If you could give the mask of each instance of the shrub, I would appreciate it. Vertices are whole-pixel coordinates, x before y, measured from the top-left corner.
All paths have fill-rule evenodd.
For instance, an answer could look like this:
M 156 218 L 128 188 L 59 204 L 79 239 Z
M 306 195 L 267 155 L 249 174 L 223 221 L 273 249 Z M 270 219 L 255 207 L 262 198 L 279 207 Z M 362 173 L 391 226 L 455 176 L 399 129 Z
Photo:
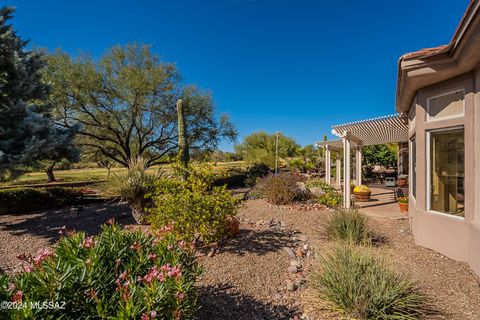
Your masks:
M 200 240 L 207 243 L 219 240 L 228 233 L 230 220 L 236 213 L 238 202 L 224 186 L 213 186 L 213 175 L 210 169 L 206 167 L 194 167 L 190 165 L 185 169 L 175 164 L 173 176 L 169 178 L 159 179 L 156 184 L 156 190 L 153 198 L 155 205 L 149 211 L 148 220 L 155 229 L 169 227 L 180 238 L 187 241 Z M 188 175 L 183 171 L 188 170 Z
M 265 164 L 259 163 L 261 164 L 254 164 L 248 167 L 246 171 L 246 175 L 245 184 L 246 187 L 253 187 L 257 183 L 260 178 L 264 178 L 270 172 L 270 168 Z
M 319 203 L 329 207 L 335 208 L 339 206 L 343 203 L 343 195 L 340 193 L 336 191 L 329 191 L 324 194 L 319 196 L 317 199 Z
M 309 284 L 313 307 L 328 310 L 349 318 L 360 319 L 418 319 L 430 310 L 427 301 L 427 296 L 420 292 L 417 284 L 404 275 L 395 273 L 383 258 L 375 256 L 371 249 L 366 247 L 357 247 L 346 244 L 336 246 L 322 257 L 319 269 L 311 271 Z
M 0 213 L 8 213 L 25 212 L 34 210 L 49 209 L 65 206 L 77 204 L 82 202 L 82 191 L 78 188 L 61 188 L 57 187 L 47 188 L 19 188 L 4 189 L 0 190 Z
M 323 192 L 323 194 L 317 195 L 317 201 L 321 204 L 331 207 L 337 207 L 343 203 L 343 195 L 339 192 L 336 191 L 334 187 L 326 183 L 322 180 L 318 179 L 310 179 L 305 183 L 306 187 L 310 189 L 315 188 L 320 188 Z
M 283 205 L 292 203 L 295 200 L 299 200 L 303 198 L 304 194 L 299 186 L 299 182 L 302 182 L 302 177 L 296 174 L 288 172 L 283 172 L 276 175 L 271 174 L 264 178 L 258 183 L 257 187 L 259 191 L 263 194 L 270 203 L 278 205 Z
M 328 218 L 322 227 L 324 235 L 330 240 L 340 240 L 355 244 L 366 244 L 370 243 L 372 239 L 372 235 L 367 223 L 368 218 L 363 214 L 354 209 L 349 209 L 337 208 Z
M 0 300 L 26 302 L 25 306 L 18 310 L 0 310 L 0 319 L 84 319 L 89 318 L 108 319 L 147 319 L 156 313 L 156 319 L 190 319 L 195 309 L 197 296 L 194 284 L 200 270 L 195 261 L 195 254 L 192 248 L 185 246 L 183 242 L 178 243 L 172 235 L 166 234 L 161 237 L 148 235 L 140 231 L 132 232 L 122 230 L 118 225 L 102 226 L 102 232 L 97 236 L 88 236 L 81 232 L 70 235 L 61 239 L 53 252 L 49 250 L 43 250 L 35 257 L 23 257 L 29 263 L 24 272 L 8 279 L 4 276 L 0 277 Z M 53 308 L 32 308 L 28 302 L 50 301 L 65 309 Z
M 130 161 L 128 170 L 126 172 L 118 173 L 113 173 L 109 180 L 102 186 L 102 191 L 106 196 L 117 197 L 129 204 L 132 209 L 132 214 L 136 222 L 140 224 L 143 223 L 146 214 L 145 209 L 151 202 L 149 195 L 151 195 L 155 189 L 155 181 L 160 178 L 161 174 L 159 170 L 156 174 L 147 173 L 144 162 L 142 158 L 141 158 Z

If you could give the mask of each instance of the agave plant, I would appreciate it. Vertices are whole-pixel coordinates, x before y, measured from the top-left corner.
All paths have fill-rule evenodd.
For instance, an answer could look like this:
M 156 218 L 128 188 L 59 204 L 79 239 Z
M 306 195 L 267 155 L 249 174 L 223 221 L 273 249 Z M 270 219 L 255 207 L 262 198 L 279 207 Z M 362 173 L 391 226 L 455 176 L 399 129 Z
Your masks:
M 132 209 L 132 214 L 136 222 L 140 224 L 144 223 L 144 219 L 146 214 L 145 208 L 152 202 L 151 195 L 155 189 L 155 181 L 163 175 L 160 170 L 151 173 L 147 172 L 143 158 L 139 157 L 130 161 L 128 171 L 121 173 L 113 173 L 109 180 L 103 185 L 102 190 L 105 195 L 118 198 L 128 203 Z

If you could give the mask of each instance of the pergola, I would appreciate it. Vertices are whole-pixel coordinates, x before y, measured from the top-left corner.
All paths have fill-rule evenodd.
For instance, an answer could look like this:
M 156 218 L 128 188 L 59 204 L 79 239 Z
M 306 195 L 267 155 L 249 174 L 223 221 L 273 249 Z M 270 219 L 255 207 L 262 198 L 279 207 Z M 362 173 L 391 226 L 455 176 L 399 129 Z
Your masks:
M 339 136 L 338 140 L 316 142 L 316 146 L 325 148 L 326 183 L 332 184 L 331 177 L 331 152 L 337 152 L 343 149 L 343 190 L 344 208 L 351 208 L 351 197 L 350 184 L 351 178 L 350 174 L 351 156 L 351 151 L 352 145 L 355 150 L 355 169 L 354 171 L 357 185 L 362 185 L 362 147 L 364 146 L 408 141 L 408 120 L 406 114 L 395 114 L 381 117 L 332 126 L 332 134 Z M 336 185 L 340 187 L 341 181 L 340 171 L 341 165 L 340 159 L 337 156 L 336 165 Z

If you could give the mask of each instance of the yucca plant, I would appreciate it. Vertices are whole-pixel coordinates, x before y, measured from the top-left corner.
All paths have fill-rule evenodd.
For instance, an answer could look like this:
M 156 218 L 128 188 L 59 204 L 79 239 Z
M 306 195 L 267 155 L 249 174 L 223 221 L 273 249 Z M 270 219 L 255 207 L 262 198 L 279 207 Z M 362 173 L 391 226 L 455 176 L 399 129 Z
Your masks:
M 118 173 L 113 173 L 109 180 L 101 187 L 104 195 L 112 197 L 116 197 L 128 203 L 132 209 L 132 214 L 136 222 L 140 224 L 144 223 L 145 215 L 146 215 L 145 208 L 151 204 L 151 195 L 155 189 L 155 181 L 162 177 L 163 173 L 159 170 L 155 172 L 147 172 L 143 158 L 139 157 L 130 161 L 128 169 L 126 172 Z
M 424 314 L 433 312 L 426 296 L 421 290 L 418 285 L 407 276 L 394 272 L 385 259 L 373 252 L 371 247 L 361 247 L 343 242 L 335 245 L 326 252 L 319 262 L 319 267 L 311 272 L 309 278 L 309 287 L 308 302 L 313 308 L 330 312 L 346 318 L 357 319 L 413 320 L 421 318 Z
M 322 232 L 325 237 L 330 240 L 339 240 L 357 244 L 369 244 L 372 240 L 372 233 L 368 225 L 368 218 L 357 210 L 353 209 L 336 208 L 329 216 L 322 226 Z

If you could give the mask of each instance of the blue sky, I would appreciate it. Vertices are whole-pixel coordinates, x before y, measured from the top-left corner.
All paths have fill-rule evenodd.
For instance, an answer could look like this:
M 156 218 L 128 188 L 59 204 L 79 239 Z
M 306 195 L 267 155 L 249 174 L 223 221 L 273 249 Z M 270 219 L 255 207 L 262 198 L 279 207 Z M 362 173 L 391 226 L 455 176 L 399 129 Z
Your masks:
M 324 133 L 330 134 L 330 125 L 394 113 L 397 63 L 400 54 L 448 43 L 468 4 L 468 0 L 339 1 L 289 0 L 120 0 L 114 1 L 8 0 L 1 3 L 18 7 L 13 24 L 21 36 L 30 40 L 33 46 L 51 49 L 60 48 L 72 54 L 87 52 L 97 57 L 101 55 L 110 47 L 135 41 L 151 44 L 164 61 L 175 62 L 186 82 L 211 90 L 219 112 L 229 114 L 239 131 L 241 137 L 261 129 L 269 132 L 282 131 L 304 145 L 320 140 Z M 222 142 L 219 148 L 231 151 L 232 143 Z

